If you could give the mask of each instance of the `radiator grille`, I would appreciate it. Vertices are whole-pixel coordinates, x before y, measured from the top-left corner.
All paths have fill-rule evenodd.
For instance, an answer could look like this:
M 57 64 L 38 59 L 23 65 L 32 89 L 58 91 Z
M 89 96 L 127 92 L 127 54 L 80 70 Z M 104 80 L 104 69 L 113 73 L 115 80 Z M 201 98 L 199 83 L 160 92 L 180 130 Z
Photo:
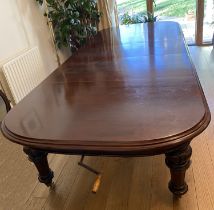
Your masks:
M 44 80 L 46 76 L 43 66 L 38 48 L 39 47 L 35 47 L 5 64 L 4 64 L 2 69 L 7 83 L 12 94 L 14 100 L 16 104 L 17 103 L 24 97 L 34 88 Z

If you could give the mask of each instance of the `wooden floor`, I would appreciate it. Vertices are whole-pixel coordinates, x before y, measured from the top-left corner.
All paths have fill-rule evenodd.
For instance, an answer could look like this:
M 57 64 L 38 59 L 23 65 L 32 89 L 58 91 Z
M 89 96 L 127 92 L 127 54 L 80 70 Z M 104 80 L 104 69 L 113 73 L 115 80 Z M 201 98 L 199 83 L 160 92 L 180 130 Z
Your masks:
M 23 154 L 21 146 L 6 141 L 1 135 L 0 144 L 0 210 L 38 210 L 42 209 L 63 210 L 65 209 L 70 210 L 137 210 L 158 209 L 193 210 L 197 209 L 204 210 L 214 210 L 214 122 L 213 120 L 206 131 L 195 139 L 192 143 L 193 153 L 192 160 L 192 164 L 187 173 L 186 179 L 189 186 L 189 192 L 180 199 L 176 199 L 169 191 L 167 187 L 169 179 L 169 172 L 164 162 L 164 156 L 149 157 L 141 158 L 108 158 L 104 157 L 86 158 L 86 162 L 104 173 L 100 190 L 95 194 L 91 194 L 91 189 L 95 176 L 77 165 L 79 157 L 75 156 L 51 155 L 49 159 L 51 167 L 55 172 L 55 180 L 56 185 L 55 189 L 50 190 L 37 181 L 37 173 L 35 169 Z M 198 72 L 199 77 L 209 104 L 211 112 L 214 113 L 214 52 L 211 47 L 190 47 L 190 51 Z

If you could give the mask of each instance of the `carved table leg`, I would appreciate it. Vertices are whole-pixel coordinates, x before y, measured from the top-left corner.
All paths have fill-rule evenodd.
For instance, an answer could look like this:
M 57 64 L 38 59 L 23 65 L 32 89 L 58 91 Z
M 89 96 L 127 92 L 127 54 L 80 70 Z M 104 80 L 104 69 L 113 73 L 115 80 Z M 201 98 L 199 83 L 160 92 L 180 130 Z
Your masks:
M 27 147 L 24 147 L 23 150 L 28 156 L 29 160 L 34 163 L 39 173 L 38 178 L 38 180 L 42 183 L 43 183 L 47 186 L 51 186 L 52 184 L 52 180 L 54 176 L 54 175 L 53 171 L 49 168 L 49 166 L 47 158 L 48 153 L 47 152 L 35 150 Z
M 190 159 L 192 152 L 192 150 L 189 144 L 190 143 L 183 145 L 180 147 L 168 153 L 166 153 L 166 157 L 165 162 L 166 160 L 166 165 L 170 168 L 171 178 L 171 179 L 168 186 L 169 186 L 170 191 L 174 194 L 180 196 L 184 194 L 188 191 L 188 186 L 185 181 L 185 175 L 186 171 L 189 167 L 191 162 L 190 163 Z

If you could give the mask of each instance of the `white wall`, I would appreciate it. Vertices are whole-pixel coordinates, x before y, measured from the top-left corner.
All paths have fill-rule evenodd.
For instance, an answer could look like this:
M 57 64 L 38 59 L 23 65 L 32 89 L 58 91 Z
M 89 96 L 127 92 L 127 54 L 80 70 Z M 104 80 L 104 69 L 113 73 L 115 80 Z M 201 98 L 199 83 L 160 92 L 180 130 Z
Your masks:
M 26 50 L 29 46 L 26 34 L 25 35 L 24 27 L 16 4 L 14 4 L 12 0 L 6 0 L 8 1 L 0 0 L 0 5 L 1 3 L 0 10 L 0 63 L 2 63 L 11 57 L 12 57 L 21 52 L 24 50 Z
M 47 22 L 46 18 L 43 15 L 42 9 L 35 0 L 0 0 L 0 63 L 0 67 L 6 62 L 21 53 L 35 46 L 38 46 L 40 51 L 47 74 L 51 73 L 55 69 L 57 68 L 57 62 L 55 52 Z M 70 54 L 69 50 L 65 50 L 60 52 L 60 57 L 62 63 Z

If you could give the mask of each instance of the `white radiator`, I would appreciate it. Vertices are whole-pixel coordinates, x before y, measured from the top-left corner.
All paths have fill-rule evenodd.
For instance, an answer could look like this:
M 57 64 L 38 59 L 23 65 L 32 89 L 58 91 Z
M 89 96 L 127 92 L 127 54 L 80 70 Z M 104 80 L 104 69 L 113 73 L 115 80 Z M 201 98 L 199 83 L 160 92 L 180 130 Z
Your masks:
M 46 76 L 39 52 L 38 47 L 34 47 L 34 48 L 19 56 L 5 64 L 3 66 L 2 70 L 14 100 L 16 104 L 17 103 L 24 97 L 34 88 L 44 80 Z

